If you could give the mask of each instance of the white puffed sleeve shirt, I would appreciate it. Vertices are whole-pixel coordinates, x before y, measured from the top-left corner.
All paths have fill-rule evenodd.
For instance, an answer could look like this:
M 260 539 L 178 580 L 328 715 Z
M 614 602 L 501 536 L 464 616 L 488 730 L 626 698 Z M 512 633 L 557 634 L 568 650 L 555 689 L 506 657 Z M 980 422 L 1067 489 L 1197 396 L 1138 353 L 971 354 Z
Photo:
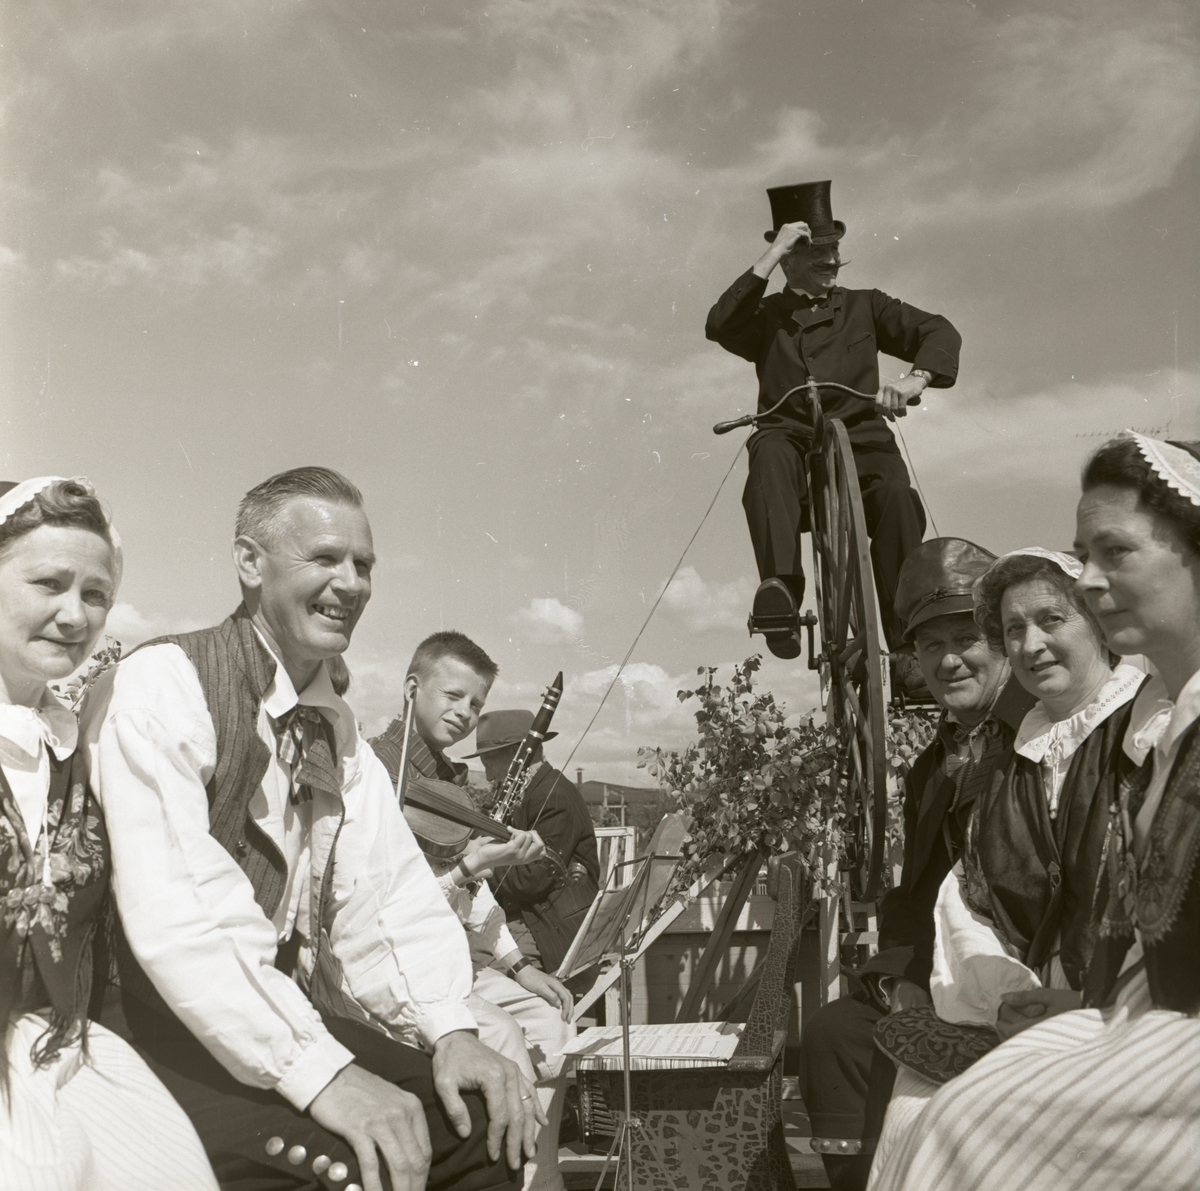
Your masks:
M 210 834 L 207 786 L 217 761 L 215 732 L 197 672 L 179 646 L 162 644 L 141 649 L 122 662 L 95 697 L 108 702 L 88 740 L 112 846 L 113 884 L 121 920 L 132 951 L 166 1003 L 233 1076 L 249 1086 L 274 1089 L 302 1110 L 355 1056 L 330 1035 L 302 988 L 274 966 L 278 947 L 296 928 L 307 942 L 300 955 L 311 957 L 310 897 L 332 857 L 332 888 L 322 924 L 342 970 L 343 990 L 395 1039 L 428 1048 L 450 1031 L 477 1029 L 467 1003 L 473 975 L 466 938 L 399 810 L 386 770 L 362 737 L 349 707 L 335 694 L 324 666 L 299 695 L 281 664 L 264 696 L 256 727 L 272 758 L 249 808 L 256 823 L 276 843 L 287 862 L 287 883 L 273 922 L 255 901 L 251 883 L 225 848 Z M 272 717 L 277 718 L 299 702 L 315 706 L 334 728 L 342 798 L 320 792 L 298 807 L 290 800 L 291 769 L 278 761 Z

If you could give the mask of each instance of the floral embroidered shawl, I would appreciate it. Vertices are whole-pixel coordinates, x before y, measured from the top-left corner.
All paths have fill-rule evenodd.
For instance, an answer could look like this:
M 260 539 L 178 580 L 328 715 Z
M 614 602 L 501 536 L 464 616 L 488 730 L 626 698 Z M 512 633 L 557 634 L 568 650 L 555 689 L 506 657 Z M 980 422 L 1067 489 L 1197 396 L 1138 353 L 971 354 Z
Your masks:
M 84 1035 L 92 978 L 92 941 L 103 908 L 109 873 L 108 842 L 100 806 L 88 783 L 82 748 L 61 762 L 52 756 L 46 832 L 31 840 L 7 779 L 0 771 L 0 1029 L 15 1015 L 36 1010 L 48 1018 L 47 1030 L 36 1046 L 35 1062 L 45 1064 L 56 1058 L 62 1047 Z M 0 1045 L 0 1080 L 7 1071 L 7 1055 Z

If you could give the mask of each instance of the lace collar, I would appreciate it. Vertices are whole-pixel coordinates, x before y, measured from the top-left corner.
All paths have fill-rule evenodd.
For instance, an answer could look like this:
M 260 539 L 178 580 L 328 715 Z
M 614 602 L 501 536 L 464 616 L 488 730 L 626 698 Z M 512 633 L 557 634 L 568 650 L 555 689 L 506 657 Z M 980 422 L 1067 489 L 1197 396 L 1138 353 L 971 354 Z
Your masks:
M 1035 762 L 1061 762 L 1072 756 L 1099 724 L 1133 699 L 1146 676 L 1140 669 L 1124 663 L 1118 665 L 1092 702 L 1071 716 L 1059 721 L 1051 721 L 1040 700 L 1024 717 L 1014 742 L 1014 752 Z

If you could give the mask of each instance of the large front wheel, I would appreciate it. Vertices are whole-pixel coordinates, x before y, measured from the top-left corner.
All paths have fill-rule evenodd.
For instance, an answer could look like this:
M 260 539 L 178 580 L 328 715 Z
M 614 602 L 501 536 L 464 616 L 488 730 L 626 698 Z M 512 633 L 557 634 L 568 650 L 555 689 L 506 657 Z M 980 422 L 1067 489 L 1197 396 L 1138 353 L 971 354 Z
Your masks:
M 822 647 L 821 677 L 828 723 L 837 736 L 839 757 L 832 780 L 841 787 L 854 830 L 848 848 L 855 895 L 866 902 L 874 899 L 879 891 L 886 845 L 887 811 L 886 713 L 884 701 L 883 668 L 870 549 L 856 467 L 846 429 L 838 419 L 827 420 L 822 450 L 811 458 L 812 535 Z

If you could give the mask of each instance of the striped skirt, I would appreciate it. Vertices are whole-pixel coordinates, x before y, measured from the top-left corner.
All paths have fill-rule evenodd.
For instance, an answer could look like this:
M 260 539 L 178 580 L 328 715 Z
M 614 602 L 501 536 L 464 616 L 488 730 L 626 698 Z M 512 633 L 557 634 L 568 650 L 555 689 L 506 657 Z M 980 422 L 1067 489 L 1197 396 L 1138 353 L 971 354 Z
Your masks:
M 889 1110 L 868 1191 L 1192 1191 L 1200 1185 L 1200 1019 L 1150 1007 L 1143 976 L 1114 1009 L 1066 1012 L 1021 1032 L 925 1100 L 930 1089 L 898 1080 L 895 1117 Z
M 49 1067 L 33 1068 L 29 1050 L 45 1030 L 45 1021 L 28 1013 L 10 1023 L 7 1040 L 10 1084 L 7 1104 L 0 1098 L 0 1188 L 13 1191 L 217 1191 L 217 1183 L 198 1137 L 187 1116 L 139 1056 L 120 1038 L 95 1022 L 89 1024 L 89 1058 L 84 1062 L 78 1044 L 66 1048 Z

